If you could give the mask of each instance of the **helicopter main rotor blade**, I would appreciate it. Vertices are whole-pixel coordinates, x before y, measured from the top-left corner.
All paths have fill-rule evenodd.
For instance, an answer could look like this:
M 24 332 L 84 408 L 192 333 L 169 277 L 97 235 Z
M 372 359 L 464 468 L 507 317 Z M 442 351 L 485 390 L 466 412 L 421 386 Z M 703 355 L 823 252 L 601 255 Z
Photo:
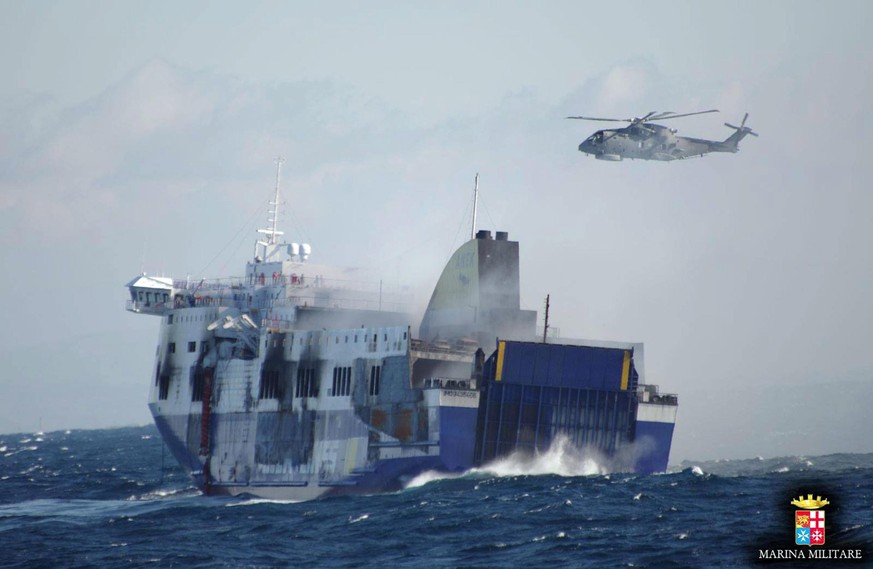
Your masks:
M 648 120 L 650 121 L 659 120 L 665 120 L 697 115 L 711 113 L 716 112 L 720 112 L 716 109 L 709 110 L 690 113 L 678 114 L 670 114 L 666 116 L 659 115 Z
M 675 113 L 671 111 L 664 112 L 660 112 L 651 116 L 644 117 L 645 122 L 651 122 L 665 118 L 671 118 L 670 115 L 674 115 Z
M 592 117 L 578 116 L 569 116 L 565 118 L 568 119 L 586 120 L 597 121 L 620 122 L 633 122 L 633 119 L 625 119 L 603 118 Z

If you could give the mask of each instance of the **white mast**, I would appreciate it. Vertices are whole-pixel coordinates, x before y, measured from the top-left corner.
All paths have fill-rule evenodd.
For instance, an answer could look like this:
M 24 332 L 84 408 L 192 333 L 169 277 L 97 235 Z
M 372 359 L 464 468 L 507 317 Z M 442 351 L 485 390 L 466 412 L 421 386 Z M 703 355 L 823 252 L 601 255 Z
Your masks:
M 281 231 L 277 231 L 277 226 L 279 209 L 279 188 L 281 164 L 285 161 L 280 155 L 275 161 L 277 165 L 276 182 L 274 201 L 269 202 L 271 208 L 268 213 L 271 217 L 267 220 L 271 225 L 271 229 L 258 229 L 257 233 L 267 236 L 265 239 L 256 241 L 255 248 L 255 254 L 256 262 L 258 259 L 258 246 L 263 247 L 263 255 L 260 260 L 266 259 L 268 252 L 268 245 L 277 245 L 277 237 L 285 234 Z
M 270 204 L 273 205 L 272 218 L 272 228 L 270 238 L 270 244 L 275 244 L 276 242 L 279 199 L 280 176 L 281 166 L 284 160 L 280 155 L 275 161 L 277 165 L 275 195 L 274 201 Z
M 479 176 L 478 172 L 475 176 L 474 189 L 474 196 L 473 209 L 472 220 L 471 235 L 471 239 L 475 239 L 476 227 L 477 216 L 478 196 L 478 180 Z

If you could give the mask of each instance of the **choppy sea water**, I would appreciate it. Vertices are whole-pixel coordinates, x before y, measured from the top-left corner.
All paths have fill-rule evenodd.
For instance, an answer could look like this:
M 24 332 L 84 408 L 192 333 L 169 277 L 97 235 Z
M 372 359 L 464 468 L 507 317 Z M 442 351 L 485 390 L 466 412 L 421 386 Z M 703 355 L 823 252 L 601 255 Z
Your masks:
M 666 474 L 643 476 L 607 472 L 595 462 L 559 446 L 530 463 L 513 459 L 456 477 L 421 476 L 399 493 L 365 496 L 346 496 L 299 503 L 201 496 L 165 451 L 154 426 L 103 430 L 0 435 L 0 567 L 415 567 L 715 567 L 756 565 L 759 548 L 794 547 L 792 496 L 813 493 L 828 498 L 827 546 L 863 548 L 873 566 L 873 454 L 838 455 L 682 463 Z M 797 566 L 837 566 L 831 562 L 806 562 Z

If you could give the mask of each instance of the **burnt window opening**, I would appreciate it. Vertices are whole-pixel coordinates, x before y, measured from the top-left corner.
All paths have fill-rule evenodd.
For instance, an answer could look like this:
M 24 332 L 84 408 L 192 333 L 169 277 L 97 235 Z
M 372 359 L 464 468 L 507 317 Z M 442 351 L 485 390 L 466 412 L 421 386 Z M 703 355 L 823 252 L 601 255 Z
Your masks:
M 375 396 L 379 395 L 380 391 L 381 373 L 381 366 L 373 366 L 370 371 L 369 392 L 369 396 Z
M 298 368 L 295 393 L 295 397 L 318 397 L 319 386 L 315 374 L 315 370 L 311 368 Z
M 261 379 L 259 390 L 259 399 L 281 399 L 280 376 L 280 370 L 263 369 Z
M 187 346 L 188 350 L 186 350 L 190 353 L 192 353 L 196 352 L 196 341 L 189 341 Z
M 173 354 L 175 353 L 175 349 L 176 347 L 175 342 L 170 342 L 169 344 L 168 342 L 167 350 L 169 354 Z
M 172 325 L 173 323 L 174 316 L 173 314 L 169 314 L 167 317 L 167 323 L 168 325 Z
M 351 387 L 352 367 L 334 367 L 333 372 L 332 396 L 349 396 L 351 392 Z
M 195 369 L 193 372 L 192 382 L 191 401 L 194 402 L 203 402 L 204 375 L 203 370 Z
M 159 382 L 159 400 L 167 400 L 168 398 L 170 383 L 170 375 L 161 375 Z

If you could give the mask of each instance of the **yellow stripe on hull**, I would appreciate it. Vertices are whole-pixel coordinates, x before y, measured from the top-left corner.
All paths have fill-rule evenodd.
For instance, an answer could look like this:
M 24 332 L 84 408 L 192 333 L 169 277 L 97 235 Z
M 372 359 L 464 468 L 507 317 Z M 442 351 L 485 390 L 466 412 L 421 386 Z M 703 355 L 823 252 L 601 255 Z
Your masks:
M 631 351 L 625 351 L 623 360 L 621 381 L 620 388 L 622 390 L 627 390 L 628 387 L 631 358 Z

